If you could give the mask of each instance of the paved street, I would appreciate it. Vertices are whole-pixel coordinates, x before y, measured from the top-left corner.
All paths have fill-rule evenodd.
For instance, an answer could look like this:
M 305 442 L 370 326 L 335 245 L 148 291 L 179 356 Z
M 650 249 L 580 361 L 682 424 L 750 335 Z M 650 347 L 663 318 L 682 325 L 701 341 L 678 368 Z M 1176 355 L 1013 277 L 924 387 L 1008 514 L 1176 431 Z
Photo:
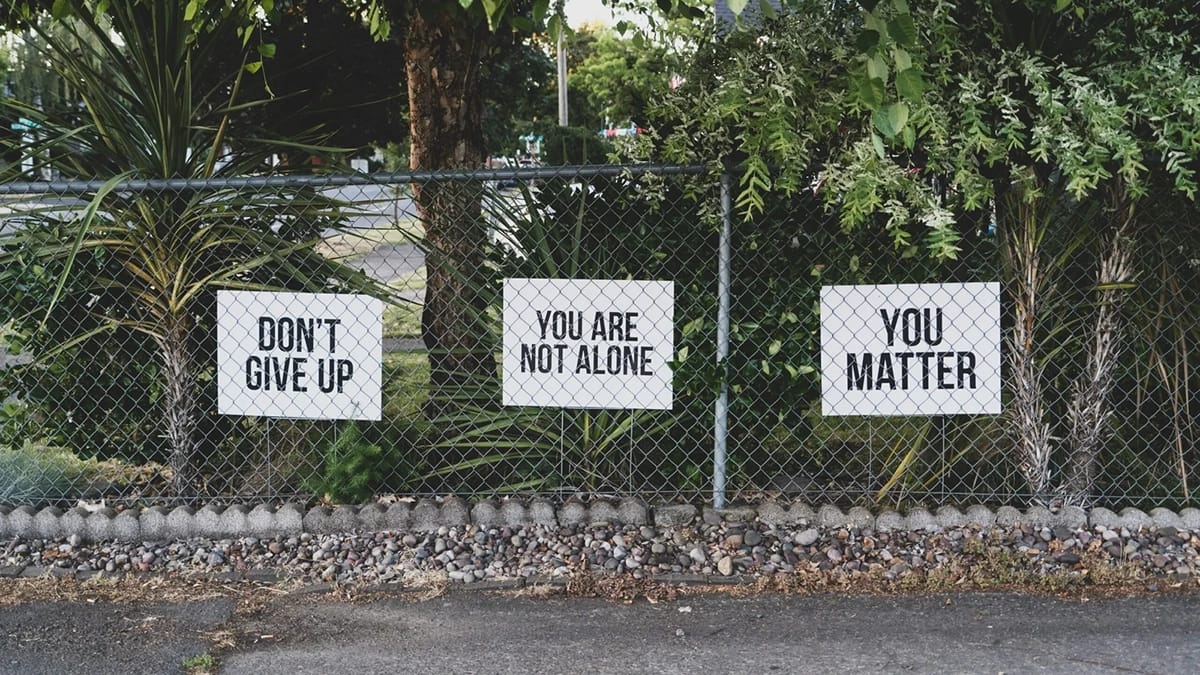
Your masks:
M 544 672 L 634 673 L 889 672 L 1187 673 L 1200 671 L 1200 595 L 1080 600 L 1009 594 L 934 595 L 925 597 L 761 596 L 739 599 L 715 594 L 653 604 L 643 600 L 630 604 L 575 598 L 541 599 L 458 590 L 424 602 L 392 596 L 369 602 L 344 602 L 321 596 L 289 596 L 250 618 L 234 617 L 232 601 L 209 600 L 187 605 L 123 606 L 103 604 L 52 604 L 0 608 L 0 671 L 21 673 L 178 672 L 182 659 L 205 651 L 201 637 L 219 629 L 238 644 L 232 651 L 217 651 L 223 673 Z

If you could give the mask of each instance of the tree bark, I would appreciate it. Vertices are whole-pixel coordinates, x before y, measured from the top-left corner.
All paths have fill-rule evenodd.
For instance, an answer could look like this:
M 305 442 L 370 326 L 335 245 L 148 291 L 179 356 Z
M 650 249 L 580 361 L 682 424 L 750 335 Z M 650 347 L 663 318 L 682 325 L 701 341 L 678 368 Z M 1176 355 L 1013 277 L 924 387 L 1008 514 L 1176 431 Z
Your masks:
M 1063 492 L 1066 503 L 1081 506 L 1090 506 L 1093 498 L 1099 453 L 1110 432 L 1109 422 L 1113 413 L 1110 398 L 1121 345 L 1121 308 L 1128 294 L 1127 284 L 1133 280 L 1133 208 L 1120 189 L 1114 189 L 1112 209 L 1116 221 L 1108 246 L 1101 254 L 1097 276 L 1097 310 L 1084 370 L 1077 379 L 1067 415 L 1069 423 L 1068 444 L 1071 450 Z
M 170 317 L 163 335 L 158 338 L 158 346 L 163 365 L 163 382 L 164 386 L 163 409 L 166 434 L 170 448 L 171 490 L 175 499 L 185 502 L 194 501 L 199 495 L 201 484 L 199 469 L 196 462 L 198 416 L 196 407 L 198 386 L 189 342 L 190 332 L 187 316 Z
M 1018 469 L 1028 484 L 1035 502 L 1045 502 L 1050 496 L 1050 459 L 1053 448 L 1044 402 L 1044 373 L 1036 352 L 1039 321 L 1043 312 L 1042 302 L 1049 282 L 1041 248 L 1042 232 L 1041 214 L 1036 201 L 1030 202 L 1014 191 L 997 188 L 997 224 L 1001 232 L 1002 259 L 1011 283 L 1010 290 L 1015 314 L 1008 355 L 1013 392 L 1008 414 L 1017 450 Z
M 431 388 L 426 414 L 434 417 L 463 401 L 486 398 L 497 377 L 492 341 L 485 319 L 486 297 L 483 292 L 489 281 L 483 264 L 486 227 L 481 211 L 482 185 L 479 181 L 438 181 L 414 185 L 414 199 L 425 229 L 427 284 L 422 322 L 422 337 L 429 354 Z M 431 3 L 411 13 L 405 40 L 405 48 L 411 136 L 410 167 L 414 170 L 481 169 L 486 156 L 483 122 L 483 103 L 479 88 L 481 60 L 490 37 L 486 22 L 461 9 L 456 2 Z

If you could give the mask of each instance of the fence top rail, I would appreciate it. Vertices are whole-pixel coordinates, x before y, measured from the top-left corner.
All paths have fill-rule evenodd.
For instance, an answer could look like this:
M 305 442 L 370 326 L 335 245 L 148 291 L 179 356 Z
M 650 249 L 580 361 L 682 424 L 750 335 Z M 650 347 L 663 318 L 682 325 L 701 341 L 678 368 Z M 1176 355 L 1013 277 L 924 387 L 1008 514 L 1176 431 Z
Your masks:
M 490 169 L 338 174 L 308 174 L 231 177 L 199 179 L 134 179 L 120 183 L 118 189 L 141 191 L 160 191 L 218 189 L 256 189 L 278 187 L 331 187 L 420 183 L 443 181 L 458 182 L 516 180 L 540 180 L 556 178 L 582 178 L 626 175 L 700 175 L 710 170 L 705 165 L 687 165 L 647 163 L 611 165 L 575 165 Z M 37 181 L 0 183 L 0 195 L 47 194 L 84 194 L 99 191 L 108 181 L 101 179 L 82 181 Z

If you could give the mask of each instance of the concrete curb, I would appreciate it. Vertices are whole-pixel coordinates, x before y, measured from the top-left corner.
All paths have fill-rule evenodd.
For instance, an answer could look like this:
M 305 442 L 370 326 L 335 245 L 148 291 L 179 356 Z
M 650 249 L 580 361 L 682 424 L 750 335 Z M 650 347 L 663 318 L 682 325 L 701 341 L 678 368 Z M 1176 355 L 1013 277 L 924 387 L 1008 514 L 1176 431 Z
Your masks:
M 1073 506 L 1055 512 L 1036 505 L 1022 511 L 1009 505 L 993 509 L 977 503 L 962 510 L 952 506 L 941 506 L 933 513 L 919 506 L 902 513 L 892 510 L 873 512 L 858 506 L 843 510 L 829 503 L 815 508 L 801 501 L 790 504 L 767 502 L 752 506 L 737 506 L 719 511 L 689 504 L 649 505 L 640 499 L 598 500 L 587 503 L 571 498 L 557 507 L 547 499 L 520 500 L 516 499 L 485 500 L 472 505 L 457 497 L 380 504 L 302 507 L 298 504 L 206 506 L 198 510 L 183 506 L 170 509 L 160 506 L 122 510 L 77 507 L 64 511 L 56 507 L 0 506 L 0 538 L 50 539 L 77 536 L 82 540 L 160 541 L 204 537 L 209 539 L 287 536 L 301 533 L 328 534 L 355 531 L 426 531 L 470 525 L 482 528 L 500 527 L 617 524 L 674 528 L 696 523 L 741 525 L 758 522 L 770 527 L 804 526 L 808 527 L 927 531 L 971 525 L 979 527 L 1026 525 L 1075 529 L 1100 526 L 1131 531 L 1167 528 L 1200 531 L 1200 509 L 1186 508 L 1178 512 L 1161 507 L 1148 513 L 1128 506 L 1117 513 L 1101 506 L 1088 511 Z

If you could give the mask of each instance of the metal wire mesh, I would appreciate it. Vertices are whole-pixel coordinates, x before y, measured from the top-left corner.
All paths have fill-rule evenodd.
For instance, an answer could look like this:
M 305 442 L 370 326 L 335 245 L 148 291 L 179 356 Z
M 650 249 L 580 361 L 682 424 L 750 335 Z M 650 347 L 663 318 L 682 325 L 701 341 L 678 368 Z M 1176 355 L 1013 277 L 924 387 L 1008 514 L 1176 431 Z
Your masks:
M 1200 326 L 1195 299 L 1199 219 L 1189 202 L 1145 199 L 1136 206 L 1063 202 L 1043 219 L 1056 225 L 1039 242 L 1037 295 L 1022 294 L 1019 213 L 1003 205 L 962 219 L 959 258 L 931 261 L 917 243 L 898 246 L 882 229 L 842 230 L 837 214 L 811 193 L 773 197 L 766 212 L 746 221 L 723 208 L 721 182 L 697 166 L 627 166 L 362 176 L 295 176 L 215 182 L 15 183 L 0 186 L 0 337 L 6 348 L 0 359 L 0 503 L 33 504 L 103 498 L 118 502 L 330 500 L 363 501 L 386 495 L 462 494 L 621 495 L 691 499 L 720 497 L 901 502 L 1056 500 L 1175 506 L 1193 502 L 1188 472 L 1196 465 L 1196 377 L 1190 362 Z M 823 415 L 821 293 L 824 286 L 999 282 L 1001 414 Z M 568 279 L 669 282 L 668 337 L 649 337 L 664 287 L 598 284 L 571 303 Z M 876 318 L 901 332 L 932 305 L 928 287 L 898 286 L 911 296 Z M 234 357 L 220 316 L 249 316 L 248 346 Z M 367 380 L 371 354 L 378 354 L 378 411 L 348 393 Z M 276 412 L 222 399 L 222 386 L 234 381 Z M 506 339 L 506 313 L 520 306 L 533 339 Z M 669 399 L 656 405 L 641 371 L 667 373 Z M 250 307 L 249 292 L 286 294 L 301 305 Z M 962 384 L 962 360 L 932 371 L 935 384 Z M 1114 241 L 1126 244 L 1128 271 L 1112 273 Z M 379 298 L 378 308 L 344 305 L 346 295 Z M 330 397 L 344 384 L 349 402 L 338 408 Z M 721 257 L 722 227 L 728 228 L 729 260 Z M 553 384 L 561 368 L 577 385 Z M 729 416 L 716 404 L 725 388 Z M 729 356 L 718 361 L 724 334 Z

